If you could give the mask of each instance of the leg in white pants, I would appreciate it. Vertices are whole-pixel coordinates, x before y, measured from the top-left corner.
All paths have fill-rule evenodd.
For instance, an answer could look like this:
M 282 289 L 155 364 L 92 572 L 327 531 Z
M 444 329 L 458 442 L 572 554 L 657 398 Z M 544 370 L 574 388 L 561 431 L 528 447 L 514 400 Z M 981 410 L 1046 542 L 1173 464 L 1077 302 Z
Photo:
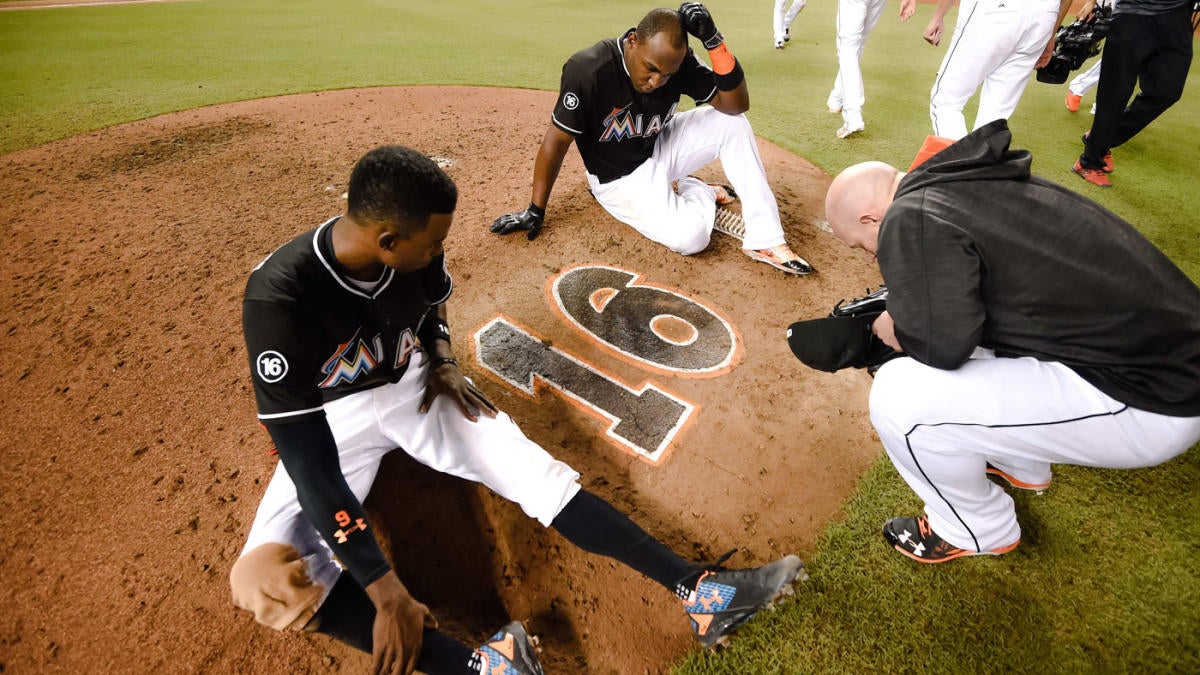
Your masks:
M 790 27 L 798 14 L 807 5 L 807 0 L 792 0 L 789 8 L 789 0 L 775 0 L 774 11 L 773 31 L 775 43 L 777 47 L 784 41 Z
M 930 113 L 935 135 L 957 140 L 968 134 L 963 109 L 968 99 L 984 84 L 975 128 L 994 120 L 1008 117 L 1015 108 L 1036 61 L 1049 40 L 1058 5 L 1050 0 L 964 0 L 959 7 L 954 33 L 931 90 Z
M 1096 86 L 1099 80 L 1100 72 L 1101 60 L 1097 60 L 1091 67 L 1079 74 L 1070 81 L 1068 88 L 1071 93 L 1077 96 L 1082 96 L 1092 88 Z
M 578 473 L 526 438 L 504 412 L 492 419 L 480 414 L 478 422 L 470 422 L 446 396 L 438 397 L 424 415 L 418 411 L 427 375 L 425 355 L 418 350 L 401 381 L 345 397 L 325 405 L 325 412 L 338 447 L 339 463 L 350 488 L 361 503 L 369 493 L 384 455 L 398 447 L 418 461 L 438 471 L 483 484 L 505 498 L 518 503 L 526 514 L 547 526 L 579 490 Z M 296 548 L 310 582 L 330 590 L 342 568 L 302 511 L 292 481 L 280 463 L 261 502 L 242 554 L 265 544 L 280 544 Z
M 827 101 L 831 110 L 840 107 L 846 129 L 851 130 L 864 128 L 862 109 L 865 103 L 865 91 L 860 62 L 867 38 L 877 23 L 886 5 L 886 0 L 839 0 L 836 24 L 837 36 L 837 48 L 839 68 L 832 90 Z
M 603 185 L 592 175 L 588 175 L 589 186 L 598 202 L 615 218 L 633 227 L 648 238 L 684 255 L 696 254 L 708 246 L 715 218 L 715 197 L 711 188 L 688 175 L 719 158 L 727 178 L 741 200 L 746 232 L 742 247 L 754 250 L 775 247 L 785 242 L 777 203 L 767 179 L 752 129 L 744 115 L 726 115 L 707 105 L 676 115 L 657 138 L 653 156 L 628 175 Z M 679 186 L 678 195 L 670 186 L 676 180 Z
M 922 498 L 932 531 L 952 545 L 970 551 L 998 550 L 1018 542 L 1021 535 L 1012 500 L 1002 488 L 986 478 L 985 465 L 989 461 L 1032 481 L 1049 480 L 1050 464 L 1059 463 L 1110 468 L 1135 468 L 1156 465 L 1183 453 L 1200 439 L 1200 418 L 1171 417 L 1131 408 L 1100 392 L 1062 364 L 1031 359 L 988 358 L 987 350 L 978 350 L 977 356 L 955 371 L 938 370 L 908 358 L 894 359 L 877 372 L 870 396 L 871 419 L 894 466 L 912 489 Z

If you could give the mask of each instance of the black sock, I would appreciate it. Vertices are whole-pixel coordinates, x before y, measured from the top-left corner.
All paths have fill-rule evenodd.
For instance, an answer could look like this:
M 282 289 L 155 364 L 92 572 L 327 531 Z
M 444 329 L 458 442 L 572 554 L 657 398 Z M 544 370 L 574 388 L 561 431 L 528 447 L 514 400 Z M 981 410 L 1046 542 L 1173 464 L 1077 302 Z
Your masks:
M 343 572 L 310 624 L 315 631 L 329 636 L 366 653 L 371 653 L 373 644 L 373 628 L 376 612 L 373 604 L 365 592 L 349 574 Z M 469 664 L 474 650 L 435 629 L 426 628 L 423 633 L 423 644 L 416 668 L 427 675 L 478 675 L 478 671 L 470 668 Z
M 686 595 L 695 586 L 686 587 L 688 577 L 698 577 L 697 567 L 685 561 L 604 500 L 585 490 L 580 490 L 567 504 L 551 523 L 568 541 L 586 551 L 615 559 L 659 583 L 674 593 Z

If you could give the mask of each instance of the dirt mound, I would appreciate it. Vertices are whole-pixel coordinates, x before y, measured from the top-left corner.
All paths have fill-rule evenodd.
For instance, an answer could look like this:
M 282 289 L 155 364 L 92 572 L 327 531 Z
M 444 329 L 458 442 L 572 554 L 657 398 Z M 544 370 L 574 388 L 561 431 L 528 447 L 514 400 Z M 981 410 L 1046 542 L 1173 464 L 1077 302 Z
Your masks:
M 788 352 L 783 329 L 879 282 L 868 259 L 841 246 L 815 225 L 828 177 L 794 155 L 763 141 L 761 147 L 793 247 L 820 270 L 810 278 L 791 278 L 742 256 L 736 241 L 718 234 L 709 250 L 688 259 L 669 252 L 608 217 L 588 196 L 577 154 L 572 151 L 550 206 L 547 231 L 535 242 L 489 234 L 487 224 L 497 215 L 527 203 L 533 160 L 555 96 L 545 92 L 431 87 L 338 91 L 224 105 L 148 119 L 0 157 L 0 199 L 8 216 L 9 255 L 2 271 L 3 392 L 0 574 L 5 580 L 0 618 L 0 671 L 287 672 L 366 666 L 368 659 L 322 636 L 271 633 L 231 606 L 226 581 L 275 462 L 256 423 L 240 326 L 240 302 L 247 274 L 272 248 L 340 211 L 350 167 L 364 151 L 379 144 L 407 144 L 442 159 L 460 187 L 460 207 L 447 247 L 456 286 L 449 310 L 456 350 L 469 373 L 537 441 L 582 472 L 584 486 L 609 499 L 682 554 L 707 559 L 738 546 L 737 565 L 759 564 L 789 552 L 805 553 L 878 450 L 864 411 L 869 380 L 862 374 L 836 377 L 805 370 Z M 551 672 L 640 672 L 659 669 L 695 644 L 675 598 L 633 572 L 577 550 L 487 491 L 431 472 L 393 452 L 369 501 L 402 576 L 451 631 L 474 645 L 508 616 L 524 619 L 544 638 Z M 675 307 L 692 301 L 728 325 L 736 344 L 725 366 L 697 372 L 655 367 L 568 319 L 561 294 L 593 272 L 628 276 Z M 525 393 L 496 366 L 482 363 L 485 328 L 514 327 L 536 340 L 535 367 L 588 365 L 591 380 L 619 397 L 653 388 L 687 413 L 646 456 L 596 406 L 585 406 L 541 382 Z M 690 327 L 667 321 L 658 337 L 678 345 L 688 343 Z M 598 310 L 620 290 L 588 298 Z

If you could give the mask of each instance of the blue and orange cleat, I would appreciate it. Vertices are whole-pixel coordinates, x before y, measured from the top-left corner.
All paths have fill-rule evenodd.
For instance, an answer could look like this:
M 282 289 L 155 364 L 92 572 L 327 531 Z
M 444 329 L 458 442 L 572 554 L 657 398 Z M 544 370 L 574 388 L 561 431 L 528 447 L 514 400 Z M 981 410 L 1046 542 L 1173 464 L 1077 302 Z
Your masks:
M 779 598 L 793 593 L 792 585 L 807 578 L 802 561 L 796 556 L 791 555 L 762 567 L 742 570 L 725 570 L 717 564 L 702 573 L 692 591 L 682 599 L 697 638 L 704 647 L 713 647 L 726 644 L 731 634 L 747 622 L 759 611 L 772 606 Z
M 529 636 L 520 621 L 513 621 L 502 628 L 483 645 L 475 650 L 470 665 L 484 675 L 545 675 L 536 654 L 536 645 L 534 639 Z

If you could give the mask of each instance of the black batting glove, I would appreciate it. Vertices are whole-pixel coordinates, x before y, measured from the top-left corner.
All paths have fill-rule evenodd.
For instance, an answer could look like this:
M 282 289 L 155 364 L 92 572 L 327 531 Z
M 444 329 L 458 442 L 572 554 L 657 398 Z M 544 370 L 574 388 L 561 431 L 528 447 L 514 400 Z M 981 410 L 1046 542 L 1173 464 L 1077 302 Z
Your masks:
M 681 5 L 679 9 L 686 31 L 701 41 L 707 50 L 713 50 L 724 42 L 723 36 L 717 29 L 711 15 L 708 10 L 702 3 L 694 2 L 686 2 Z
M 533 240 L 538 236 L 543 226 L 545 210 L 531 203 L 524 211 L 503 215 L 495 220 L 490 227 L 491 232 L 504 235 L 523 230 L 527 231 L 527 240 Z

